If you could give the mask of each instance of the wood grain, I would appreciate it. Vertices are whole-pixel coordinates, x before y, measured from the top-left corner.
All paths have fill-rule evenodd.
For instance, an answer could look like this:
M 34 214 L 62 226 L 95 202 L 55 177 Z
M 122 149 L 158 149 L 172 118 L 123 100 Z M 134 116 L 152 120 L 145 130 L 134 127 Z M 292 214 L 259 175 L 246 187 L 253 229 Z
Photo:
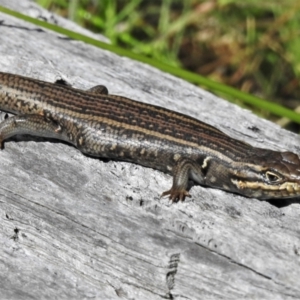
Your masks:
M 194 186 L 191 190 L 192 198 L 183 203 L 171 204 L 168 200 L 159 198 L 160 193 L 168 188 L 171 182 L 171 177 L 160 172 L 128 163 L 102 160 L 85 156 L 73 147 L 66 144 L 27 137 L 20 137 L 5 144 L 5 148 L 0 154 L 0 244 L 0 290 L 2 299 L 214 299 L 300 299 L 300 279 L 299 199 L 288 201 L 266 202 L 245 198 L 218 190 Z M 67 39 L 0 13 L 0 70 L 32 77 L 53 82 L 62 78 L 78 88 L 87 89 L 98 84 L 105 84 L 112 93 L 167 107 L 190 115 L 215 126 L 235 138 L 243 140 L 255 146 L 299 152 L 299 137 L 283 130 L 279 127 L 190 84 L 150 67 L 85 44 Z M 35 6 L 31 1 L 1 0 L 0 4 L 33 15 L 56 21 L 64 26 L 77 30 L 76 26 Z

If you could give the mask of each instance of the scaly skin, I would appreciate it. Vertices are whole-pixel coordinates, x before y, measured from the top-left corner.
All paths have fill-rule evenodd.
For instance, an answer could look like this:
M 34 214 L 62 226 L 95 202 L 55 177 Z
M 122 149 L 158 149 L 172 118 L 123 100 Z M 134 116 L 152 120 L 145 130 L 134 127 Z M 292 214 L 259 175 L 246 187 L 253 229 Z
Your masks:
M 162 171 L 173 175 L 173 184 L 170 190 L 164 192 L 162 196 L 168 195 L 172 201 L 184 200 L 188 195 L 187 188 L 189 178 L 200 184 L 241 194 L 248 197 L 254 197 L 262 199 L 296 197 L 300 195 L 300 163 L 299 156 L 290 152 L 280 152 L 252 147 L 248 144 L 232 138 L 215 128 L 194 118 L 160 107 L 135 101 L 121 96 L 109 95 L 106 88 L 98 85 L 87 92 L 67 86 L 49 83 L 16 75 L 0 72 L 0 109 L 17 115 L 5 120 L 0 124 L 0 143 L 15 134 L 29 134 L 44 137 L 56 138 L 71 143 L 84 153 L 98 157 L 104 157 L 131 162 Z

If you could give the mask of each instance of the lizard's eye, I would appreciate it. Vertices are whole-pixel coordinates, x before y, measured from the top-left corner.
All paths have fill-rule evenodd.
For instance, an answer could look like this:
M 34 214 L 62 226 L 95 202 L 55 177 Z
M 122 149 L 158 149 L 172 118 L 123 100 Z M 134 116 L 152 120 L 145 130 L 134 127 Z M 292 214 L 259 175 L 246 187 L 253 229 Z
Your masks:
M 268 171 L 267 170 L 264 174 L 264 176 L 267 180 L 267 181 L 272 183 L 275 182 L 279 181 L 280 179 L 280 177 L 276 174 L 272 172 Z

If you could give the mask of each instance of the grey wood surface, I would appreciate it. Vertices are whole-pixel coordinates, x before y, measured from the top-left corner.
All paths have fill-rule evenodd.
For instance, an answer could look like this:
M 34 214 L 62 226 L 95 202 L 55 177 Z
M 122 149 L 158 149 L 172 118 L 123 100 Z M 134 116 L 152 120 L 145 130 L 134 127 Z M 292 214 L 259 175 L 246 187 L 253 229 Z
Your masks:
M 248 299 L 300 299 L 300 250 L 299 199 L 288 201 L 261 201 L 195 185 L 191 190 L 192 198 L 182 203 L 172 204 L 166 199 L 160 199 L 159 195 L 171 186 L 171 177 L 160 172 L 129 163 L 111 161 L 107 162 L 85 156 L 73 147 L 66 144 L 26 137 L 19 137 L 7 143 L 0 155 L 0 299 Z M 97 84 L 105 84 L 112 94 L 118 94 L 183 112 L 213 125 L 234 137 L 260 147 L 293 151 L 299 153 L 299 137 L 279 127 L 186 82 L 148 66 L 80 42 L 74 41 L 0 13 L 0 70 L 32 77 L 52 82 L 62 78 L 77 88 L 87 89 Z M 75 25 L 39 8 L 32 1 L 0 0 L 0 4 L 36 17 L 41 17 L 75 30 L 82 30 Z

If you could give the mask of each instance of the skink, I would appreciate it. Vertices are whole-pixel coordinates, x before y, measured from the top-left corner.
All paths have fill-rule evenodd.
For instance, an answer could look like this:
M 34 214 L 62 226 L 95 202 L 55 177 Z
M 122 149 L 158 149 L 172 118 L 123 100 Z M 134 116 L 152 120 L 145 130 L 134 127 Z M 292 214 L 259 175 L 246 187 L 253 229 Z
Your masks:
M 173 201 L 184 200 L 189 194 L 187 190 L 189 178 L 202 185 L 222 189 L 227 191 L 261 199 L 295 197 L 300 195 L 300 163 L 299 156 L 291 152 L 280 152 L 253 147 L 246 143 L 232 138 L 215 128 L 194 118 L 161 107 L 143 103 L 116 95 L 109 95 L 105 87 L 98 86 L 86 91 L 59 84 L 46 82 L 17 75 L 0 72 L 0 109 L 17 115 L 6 119 L 0 123 L 0 141 L 2 148 L 4 140 L 17 134 L 27 134 L 66 141 L 72 144 L 85 154 L 97 157 L 102 157 L 131 162 L 172 174 L 174 183 L 170 189 L 161 194 L 168 197 Z

